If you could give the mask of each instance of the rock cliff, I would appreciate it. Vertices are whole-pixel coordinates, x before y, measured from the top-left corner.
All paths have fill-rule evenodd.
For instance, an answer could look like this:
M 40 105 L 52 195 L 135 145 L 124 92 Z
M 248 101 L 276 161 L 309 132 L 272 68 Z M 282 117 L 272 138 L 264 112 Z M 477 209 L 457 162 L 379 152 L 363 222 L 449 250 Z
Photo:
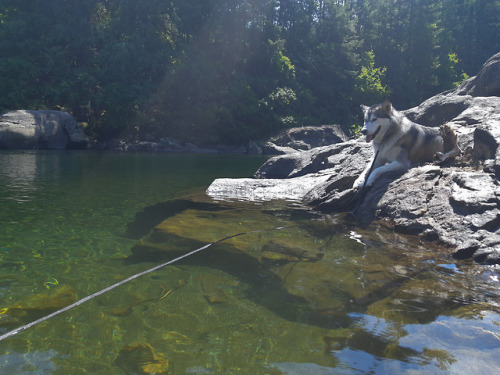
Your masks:
M 499 186 L 500 164 L 500 52 L 489 59 L 478 74 L 463 83 L 455 89 L 437 95 L 425 101 L 417 107 L 404 111 L 411 120 L 429 126 L 438 126 L 447 122 L 458 135 L 458 142 L 464 152 L 462 157 L 445 166 L 424 165 L 416 166 L 402 175 L 387 175 L 377 180 L 371 188 L 363 192 L 351 188 L 353 182 L 365 167 L 372 153 L 370 145 L 361 140 L 353 140 L 307 150 L 295 150 L 268 160 L 256 173 L 254 179 L 216 179 L 206 192 L 209 196 L 220 199 L 239 199 L 258 200 L 287 199 L 304 202 L 321 212 L 347 212 L 356 209 L 353 213 L 363 226 L 374 221 L 390 227 L 399 232 L 420 236 L 424 239 L 445 245 L 456 258 L 472 258 L 479 263 L 500 264 L 500 190 Z

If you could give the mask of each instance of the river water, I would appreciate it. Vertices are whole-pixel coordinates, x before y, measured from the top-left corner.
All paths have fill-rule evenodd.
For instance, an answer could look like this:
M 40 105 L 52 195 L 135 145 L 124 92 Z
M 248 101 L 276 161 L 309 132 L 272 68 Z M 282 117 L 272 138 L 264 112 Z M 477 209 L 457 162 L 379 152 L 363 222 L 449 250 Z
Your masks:
M 131 281 L 107 293 L 0 342 L 0 374 L 440 374 L 495 374 L 500 372 L 500 344 L 499 269 L 451 259 L 440 247 L 396 234 L 376 225 L 361 229 L 347 214 L 321 215 L 295 202 L 223 202 L 210 200 L 203 192 L 216 177 L 249 177 L 265 159 L 256 155 L 127 154 L 80 151 L 1 151 L 0 156 L 0 335 L 8 332 L 122 280 L 216 240 L 239 233 L 248 233 L 222 241 L 195 255 Z

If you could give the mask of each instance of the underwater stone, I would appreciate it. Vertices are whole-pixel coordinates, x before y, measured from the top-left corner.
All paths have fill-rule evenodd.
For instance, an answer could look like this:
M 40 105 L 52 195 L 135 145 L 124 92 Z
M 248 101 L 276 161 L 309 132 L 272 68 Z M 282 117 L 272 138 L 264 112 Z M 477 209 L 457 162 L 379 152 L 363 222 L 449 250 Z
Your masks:
M 73 289 L 68 286 L 62 285 L 57 287 L 53 290 L 46 293 L 41 293 L 26 297 L 14 305 L 8 307 L 6 314 L 13 316 L 25 316 L 34 313 L 47 311 L 55 311 L 65 307 L 77 300 L 76 295 Z
M 134 343 L 134 344 L 122 347 L 117 357 L 113 363 L 113 365 L 120 367 L 127 373 L 136 374 L 169 374 L 169 361 L 163 358 L 161 354 L 156 353 L 151 345 L 140 343 Z

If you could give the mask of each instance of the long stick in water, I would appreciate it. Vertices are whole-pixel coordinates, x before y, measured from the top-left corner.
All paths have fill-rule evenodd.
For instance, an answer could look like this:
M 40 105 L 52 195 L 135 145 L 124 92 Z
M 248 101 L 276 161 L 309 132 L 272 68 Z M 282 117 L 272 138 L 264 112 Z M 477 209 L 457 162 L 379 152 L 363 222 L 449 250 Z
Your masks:
M 113 289 L 137 278 L 152 272 L 202 251 L 210 247 L 211 246 L 226 240 L 243 235 L 266 231 L 266 230 L 256 230 L 258 231 L 244 232 L 236 234 L 217 240 L 192 251 L 182 255 L 176 258 L 139 273 L 132 276 L 108 287 L 79 300 L 74 303 L 52 313 L 25 325 L 17 328 L 7 333 L 0 336 L 0 341 L 13 336 L 29 328 L 34 326 L 84 303 Z M 268 230 L 280 230 L 290 228 L 296 226 L 286 226 L 282 227 L 276 227 Z

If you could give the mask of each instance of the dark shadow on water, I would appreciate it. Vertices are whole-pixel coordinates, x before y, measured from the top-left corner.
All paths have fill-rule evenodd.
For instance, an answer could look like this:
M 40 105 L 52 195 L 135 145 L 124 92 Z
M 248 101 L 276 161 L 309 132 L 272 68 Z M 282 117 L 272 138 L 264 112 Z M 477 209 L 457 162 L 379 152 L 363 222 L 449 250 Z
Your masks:
M 351 300 L 351 296 L 347 292 L 335 291 L 344 302 L 344 306 L 340 309 L 316 309 L 303 297 L 292 295 L 284 288 L 281 280 L 262 263 L 227 244 L 222 243 L 181 261 L 178 265 L 213 268 L 223 271 L 239 279 L 248 286 L 244 293 L 244 297 L 265 308 L 285 320 L 330 329 L 351 329 L 357 320 L 348 314 L 354 310 L 364 311 L 372 299 L 387 297 L 403 283 L 404 279 L 394 281 L 392 286 L 388 284 L 383 286 L 366 300 Z M 356 328 L 344 339 L 323 336 L 325 354 L 330 354 L 337 350 L 348 349 L 363 351 L 380 358 L 391 358 L 406 362 L 414 362 L 416 357 L 422 357 L 422 353 L 399 345 L 390 339 L 385 338 L 362 328 Z M 152 252 L 148 252 L 146 248 L 135 248 L 134 254 L 126 260 L 127 264 L 143 262 L 155 262 L 159 263 L 181 255 L 179 251 L 168 252 L 168 255 Z M 204 243 L 192 241 L 189 245 L 200 247 Z
M 237 278 L 250 287 L 245 292 L 245 298 L 275 313 L 284 319 L 291 321 L 314 325 L 326 328 L 337 328 L 346 327 L 351 324 L 351 319 L 345 315 L 344 311 L 337 313 L 333 311 L 316 312 L 304 298 L 290 294 L 282 285 L 282 281 L 268 269 L 265 263 L 261 263 L 256 259 L 236 249 L 229 244 L 219 243 L 191 257 L 186 258 L 175 264 L 218 269 Z M 152 251 L 146 246 L 135 246 L 132 250 L 133 254 L 124 261 L 127 265 L 144 262 L 150 262 L 161 263 L 185 254 L 185 252 L 173 250 L 164 252 Z M 205 243 L 192 240 L 184 240 L 184 246 L 179 247 L 181 240 L 174 246 L 178 248 L 187 248 L 194 249 L 204 246 Z M 340 297 L 348 301 L 350 295 L 346 294 Z
M 220 270 L 242 281 L 246 287 L 241 289 L 245 298 L 288 321 L 329 329 L 348 329 L 352 332 L 345 338 L 324 336 L 324 347 L 327 354 L 346 348 L 363 351 L 379 358 L 391 358 L 414 364 L 416 358 L 425 362 L 425 355 L 421 352 L 399 346 L 392 338 L 385 338 L 356 324 L 357 320 L 355 313 L 365 314 L 368 308 L 379 301 L 395 298 L 403 285 L 410 279 L 419 278 L 426 269 L 416 269 L 409 274 L 388 279 L 363 297 L 355 298 L 343 290 L 332 290 L 332 308 L 317 309 L 312 302 L 303 297 L 289 293 L 283 281 L 275 272 L 276 264 L 269 264 L 243 252 L 228 243 L 221 242 L 175 264 Z M 136 220 L 128 226 L 127 234 L 131 238 L 139 238 L 149 234 L 145 241 L 139 243 L 131 249 L 132 255 L 123 261 L 128 265 L 149 262 L 159 264 L 183 255 L 189 251 L 203 247 L 206 243 L 172 234 L 154 230 L 155 226 L 165 220 L 190 209 L 212 212 L 236 209 L 234 205 L 214 202 L 198 202 L 186 199 L 160 203 L 149 207 L 136 215 Z M 312 236 L 325 239 L 334 238 L 336 233 L 344 233 L 353 228 L 359 227 L 360 222 L 350 215 L 344 213 L 332 215 L 325 221 L 324 216 L 308 209 L 261 209 L 260 214 L 271 215 L 289 222 L 295 222 Z M 432 321 L 445 310 L 459 307 L 462 303 L 437 298 L 422 298 L 422 306 L 421 323 L 427 323 Z M 372 220 L 367 214 L 382 197 L 394 178 L 382 178 L 371 188 L 359 209 L 364 212 L 365 226 Z M 416 304 L 415 296 L 410 294 L 401 296 L 411 307 Z
M 132 239 L 139 239 L 147 235 L 154 227 L 170 217 L 174 216 L 188 209 L 194 209 L 204 211 L 218 211 L 227 210 L 228 208 L 216 203 L 202 202 L 198 202 L 187 199 L 178 199 L 169 201 L 161 202 L 151 206 L 147 207 L 142 211 L 135 215 L 135 220 L 127 225 L 125 236 Z

